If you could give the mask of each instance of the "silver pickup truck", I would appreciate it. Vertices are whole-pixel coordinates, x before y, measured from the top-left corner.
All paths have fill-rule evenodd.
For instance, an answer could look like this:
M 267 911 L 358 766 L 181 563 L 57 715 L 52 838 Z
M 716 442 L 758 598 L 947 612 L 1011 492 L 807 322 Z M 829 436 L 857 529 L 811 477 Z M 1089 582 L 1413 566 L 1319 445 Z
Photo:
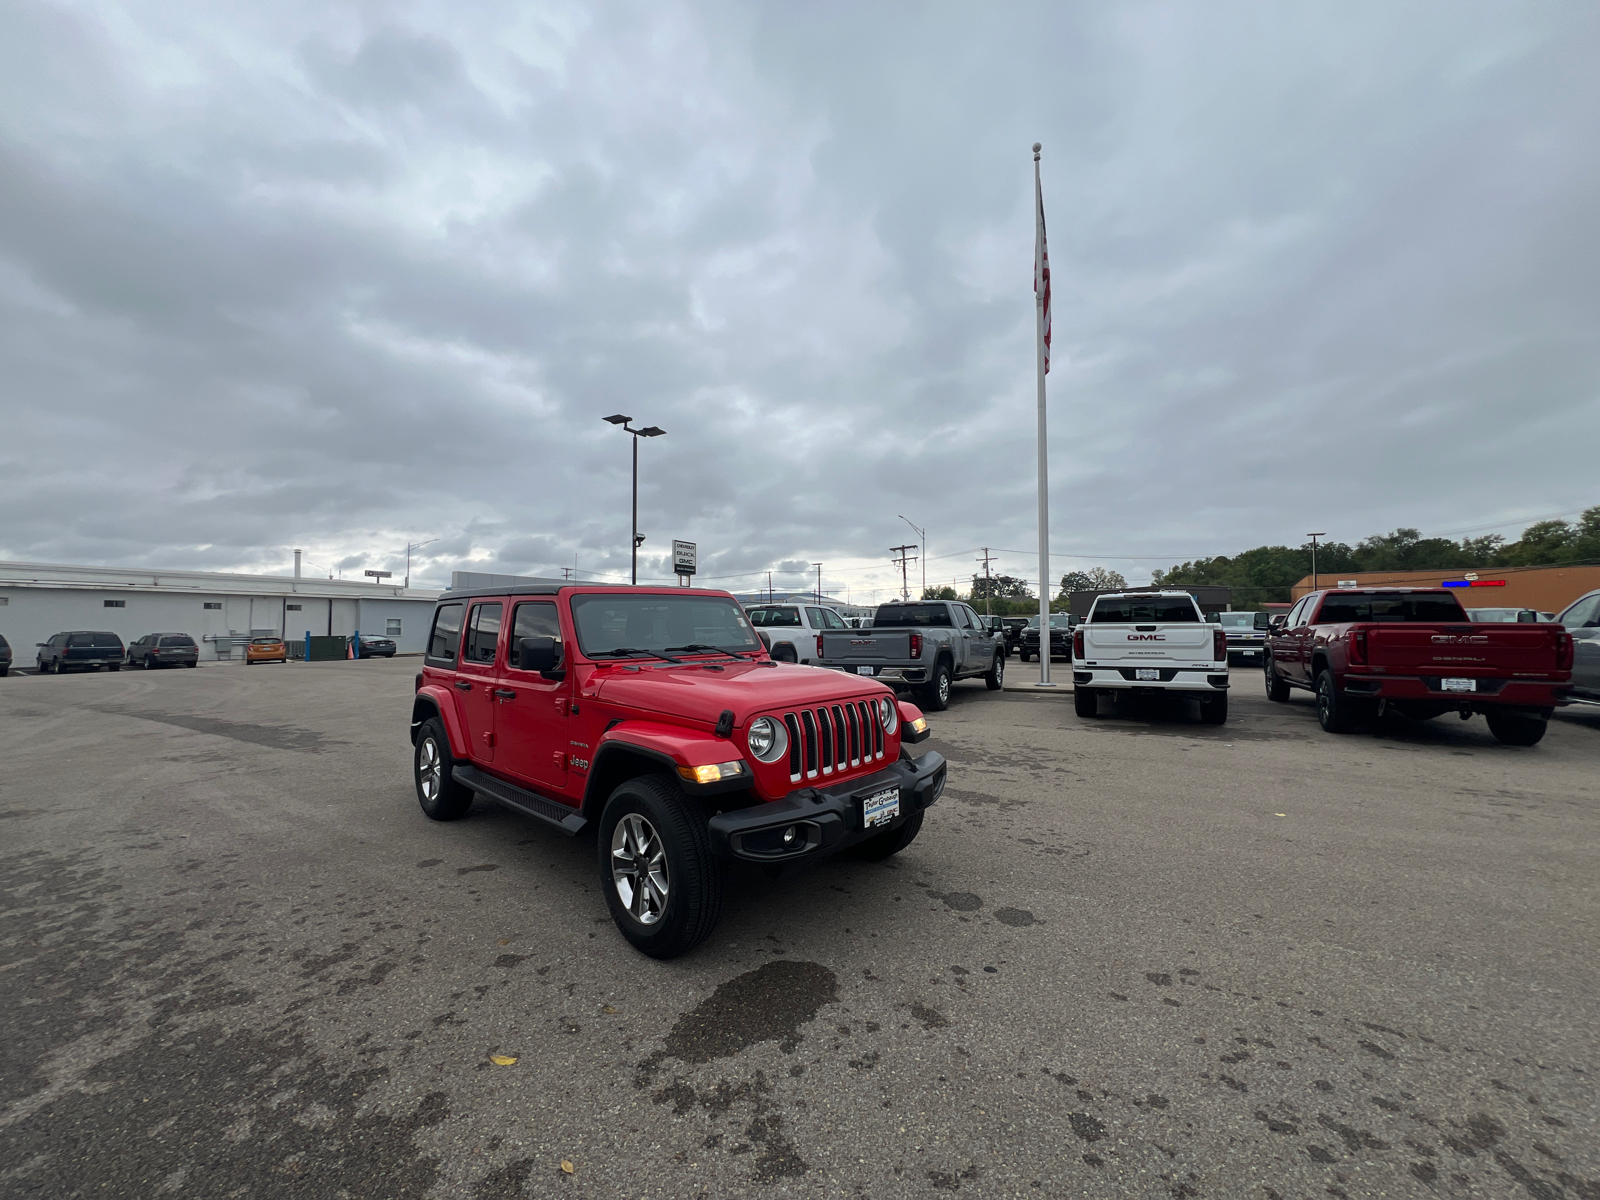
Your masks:
M 951 684 L 958 679 L 983 676 L 990 691 L 1002 688 L 1005 663 L 1004 644 L 969 606 L 956 601 L 891 602 L 878 607 L 871 628 L 821 634 L 819 665 L 877 679 L 891 686 L 913 688 L 920 708 L 940 712 L 948 706 Z

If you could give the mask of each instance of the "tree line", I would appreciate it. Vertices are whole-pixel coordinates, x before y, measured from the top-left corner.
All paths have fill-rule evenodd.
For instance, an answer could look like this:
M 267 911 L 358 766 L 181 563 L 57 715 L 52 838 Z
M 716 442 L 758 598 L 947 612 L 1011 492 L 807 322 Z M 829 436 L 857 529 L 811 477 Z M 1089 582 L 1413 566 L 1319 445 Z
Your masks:
M 1401 527 L 1388 534 L 1369 536 L 1353 546 L 1339 542 L 1319 543 L 1316 549 L 1316 570 L 1320 577 L 1391 571 L 1510 568 L 1600 563 L 1600 505 L 1585 510 L 1575 524 L 1562 520 L 1536 522 L 1527 527 L 1515 542 L 1494 534 L 1455 541 L 1443 537 L 1424 538 L 1418 529 Z M 1268 602 L 1287 602 L 1292 586 L 1312 571 L 1311 543 L 1299 546 L 1260 546 L 1235 555 L 1196 560 L 1153 572 L 1152 586 L 1173 587 L 1213 584 L 1232 587 L 1234 608 L 1254 608 Z
M 1391 571 L 1534 567 L 1600 563 L 1600 505 L 1585 510 L 1574 524 L 1561 519 L 1531 523 L 1514 542 L 1495 534 L 1453 541 L 1444 537 L 1424 538 L 1418 529 L 1403 527 L 1386 534 L 1369 536 L 1353 546 L 1339 542 L 1318 543 L 1315 566 L 1320 577 Z M 1299 546 L 1260 546 L 1234 555 L 1200 559 L 1153 572 L 1152 586 L 1178 588 L 1203 584 L 1233 587 L 1233 608 L 1248 609 L 1270 602 L 1288 602 L 1292 586 L 1312 571 L 1312 547 L 1309 541 Z M 1035 615 L 1038 610 L 1038 598 L 1022 577 L 974 575 L 971 590 L 964 596 L 949 584 L 924 588 L 922 599 L 961 600 L 1000 615 Z M 1073 592 L 1126 588 L 1126 580 L 1119 572 L 1096 568 L 1063 574 L 1051 610 L 1065 610 Z

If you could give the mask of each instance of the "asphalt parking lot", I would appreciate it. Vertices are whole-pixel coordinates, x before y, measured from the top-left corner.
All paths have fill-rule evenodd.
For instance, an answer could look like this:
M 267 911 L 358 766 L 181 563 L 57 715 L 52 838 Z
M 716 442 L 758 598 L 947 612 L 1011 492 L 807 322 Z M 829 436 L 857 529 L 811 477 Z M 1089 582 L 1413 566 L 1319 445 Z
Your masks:
M 613 929 L 597 886 L 593 847 L 482 803 L 454 826 L 427 822 L 413 798 L 406 730 L 415 660 L 0 679 L 0 1193 L 10 1196 L 674 1197 L 773 1196 L 1573 1197 L 1600 1197 L 1596 881 L 1600 876 L 1600 716 L 1562 715 L 1537 748 L 1500 747 L 1478 721 L 1397 722 L 1374 735 L 1324 736 L 1305 697 L 1271 706 L 1251 669 L 1237 669 L 1230 723 L 1218 729 L 1161 709 L 1083 722 L 1063 700 L 962 684 L 927 745 L 951 759 L 951 786 L 912 848 L 886 865 L 838 862 L 783 880 L 737 874 L 723 925 L 703 948 L 669 964 L 639 957 Z

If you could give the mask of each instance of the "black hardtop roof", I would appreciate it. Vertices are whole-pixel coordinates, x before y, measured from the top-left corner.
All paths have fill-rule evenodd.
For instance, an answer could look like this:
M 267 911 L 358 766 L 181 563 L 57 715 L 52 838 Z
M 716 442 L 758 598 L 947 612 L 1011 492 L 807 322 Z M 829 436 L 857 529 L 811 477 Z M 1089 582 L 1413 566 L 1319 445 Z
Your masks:
M 436 605 L 467 599 L 532 596 L 551 596 L 576 593 L 634 592 L 642 594 L 684 595 L 710 595 L 733 599 L 732 594 L 718 589 L 700 588 L 687 588 L 671 585 L 645 585 L 590 583 L 555 585 L 539 585 L 447 591 L 439 595 Z

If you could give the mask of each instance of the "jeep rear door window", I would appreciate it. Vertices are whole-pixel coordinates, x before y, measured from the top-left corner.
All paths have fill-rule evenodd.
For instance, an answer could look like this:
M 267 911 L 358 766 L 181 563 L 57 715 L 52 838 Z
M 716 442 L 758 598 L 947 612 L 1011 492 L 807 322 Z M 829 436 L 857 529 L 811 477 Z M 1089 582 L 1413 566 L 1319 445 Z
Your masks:
M 802 626 L 798 608 L 784 607 L 769 607 L 749 610 L 748 617 L 751 624 L 757 628 L 797 628 Z
M 761 646 L 748 619 L 733 599 L 703 596 L 584 594 L 572 596 L 571 607 L 579 645 L 586 656 L 602 656 L 621 649 L 647 650 L 656 653 L 692 645 L 709 645 L 725 650 L 753 652 Z
M 430 658 L 455 660 L 458 651 L 464 606 L 460 603 L 441 605 L 436 614 L 427 653 Z
M 1454 596 L 1421 594 L 1375 595 L 1346 595 L 1330 594 L 1324 598 L 1316 620 L 1316 624 L 1338 624 L 1362 622 L 1406 622 L 1461 623 L 1468 619 Z
M 503 605 L 498 602 L 477 604 L 473 609 L 470 628 L 463 657 L 465 661 L 488 664 L 495 661 L 503 609 Z
M 1112 600 L 1101 599 L 1096 603 L 1090 623 L 1126 624 L 1143 623 L 1200 623 L 1200 617 L 1192 601 L 1187 598 L 1155 597 L 1131 597 Z
M 878 628 L 929 627 L 949 628 L 952 624 L 948 608 L 944 603 L 931 604 L 907 604 L 879 607 L 873 625 Z

